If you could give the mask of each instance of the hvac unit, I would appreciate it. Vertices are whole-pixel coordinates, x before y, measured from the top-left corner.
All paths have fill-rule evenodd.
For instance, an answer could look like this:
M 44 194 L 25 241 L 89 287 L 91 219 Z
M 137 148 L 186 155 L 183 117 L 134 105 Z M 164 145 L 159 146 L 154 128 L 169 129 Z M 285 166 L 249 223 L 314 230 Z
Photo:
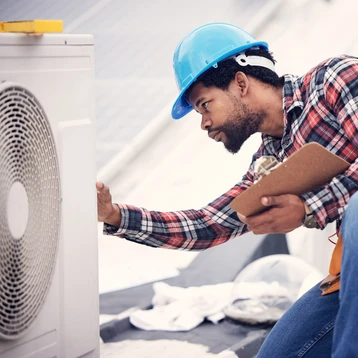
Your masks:
M 0 357 L 5 358 L 99 357 L 98 266 L 96 209 L 95 130 L 93 38 L 87 35 L 46 34 L 37 37 L 24 34 L 2 33 L 0 37 L 0 188 L 1 210 L 0 243 Z

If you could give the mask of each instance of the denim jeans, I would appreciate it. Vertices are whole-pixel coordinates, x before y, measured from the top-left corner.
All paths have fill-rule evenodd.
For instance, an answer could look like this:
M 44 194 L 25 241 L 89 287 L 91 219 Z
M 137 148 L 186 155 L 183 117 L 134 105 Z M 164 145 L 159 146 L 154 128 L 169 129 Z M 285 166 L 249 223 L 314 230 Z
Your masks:
M 263 344 L 256 358 L 292 358 L 296 357 L 313 358 L 358 358 L 358 352 L 358 230 L 358 192 L 350 200 L 343 218 L 342 228 L 343 246 L 343 251 L 341 273 L 341 290 L 322 297 L 318 284 L 310 290 L 298 300 L 294 304 L 275 325 Z

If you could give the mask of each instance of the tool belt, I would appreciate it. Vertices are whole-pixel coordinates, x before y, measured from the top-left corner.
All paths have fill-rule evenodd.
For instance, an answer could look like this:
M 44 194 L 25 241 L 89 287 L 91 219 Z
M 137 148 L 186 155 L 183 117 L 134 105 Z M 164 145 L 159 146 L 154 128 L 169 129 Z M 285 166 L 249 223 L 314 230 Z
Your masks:
M 340 279 L 341 265 L 343 245 L 343 241 L 342 237 L 340 233 L 338 233 L 338 239 L 335 247 L 333 251 L 330 263 L 329 271 L 329 275 L 324 279 L 320 285 L 320 288 L 322 292 L 322 296 L 339 290 L 340 286 Z

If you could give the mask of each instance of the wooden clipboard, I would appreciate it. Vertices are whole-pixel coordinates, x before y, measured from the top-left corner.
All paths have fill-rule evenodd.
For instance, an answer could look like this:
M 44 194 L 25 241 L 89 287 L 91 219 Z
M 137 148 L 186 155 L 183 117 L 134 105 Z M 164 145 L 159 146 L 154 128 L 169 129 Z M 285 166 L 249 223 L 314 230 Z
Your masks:
M 231 208 L 235 211 L 247 217 L 253 215 L 257 214 L 267 209 L 261 202 L 262 196 L 272 196 L 286 194 L 302 195 L 319 187 L 330 182 L 332 178 L 346 171 L 351 164 L 332 153 L 318 143 L 308 143 L 253 185 L 235 198 L 231 203 Z

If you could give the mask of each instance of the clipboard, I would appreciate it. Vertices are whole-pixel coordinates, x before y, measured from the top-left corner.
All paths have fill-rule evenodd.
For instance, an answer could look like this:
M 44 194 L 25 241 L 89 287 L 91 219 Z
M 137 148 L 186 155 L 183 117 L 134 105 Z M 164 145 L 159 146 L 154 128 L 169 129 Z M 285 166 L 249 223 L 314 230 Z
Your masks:
M 261 179 L 235 198 L 231 203 L 231 208 L 235 211 L 247 217 L 258 214 L 268 208 L 261 203 L 262 196 L 271 196 L 289 194 L 301 195 L 328 183 L 336 176 L 342 173 L 349 168 L 350 163 L 337 156 L 318 143 L 308 143 L 275 168 L 268 174 Z

